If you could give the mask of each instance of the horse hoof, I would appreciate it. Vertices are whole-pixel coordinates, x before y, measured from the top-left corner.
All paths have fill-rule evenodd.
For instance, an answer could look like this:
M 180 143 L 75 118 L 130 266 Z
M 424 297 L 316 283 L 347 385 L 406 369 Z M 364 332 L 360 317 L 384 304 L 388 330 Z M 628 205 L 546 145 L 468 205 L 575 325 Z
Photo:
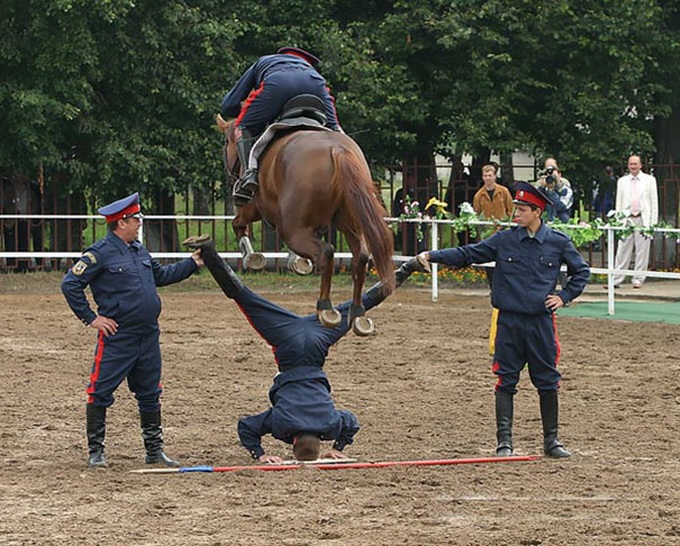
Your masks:
M 359 336 L 367 336 L 373 333 L 375 328 L 373 321 L 369 318 L 365 316 L 360 316 L 353 319 L 352 329 L 355 334 Z
M 244 259 L 244 268 L 254 271 L 260 271 L 264 269 L 266 265 L 266 258 L 263 254 L 259 253 L 253 253 L 247 255 Z
M 289 269 L 295 273 L 302 276 L 308 275 L 313 272 L 313 264 L 310 260 L 297 256 L 289 261 Z
M 342 317 L 341 313 L 336 309 L 330 309 L 328 310 L 321 310 L 318 314 L 320 322 L 326 327 L 332 328 L 336 327 L 341 323 Z

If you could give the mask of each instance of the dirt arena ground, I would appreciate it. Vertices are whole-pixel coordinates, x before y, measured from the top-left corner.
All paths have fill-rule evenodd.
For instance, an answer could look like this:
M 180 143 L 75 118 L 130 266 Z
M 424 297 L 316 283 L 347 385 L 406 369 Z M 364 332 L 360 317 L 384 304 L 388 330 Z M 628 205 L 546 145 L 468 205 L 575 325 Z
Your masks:
M 307 469 L 282 472 L 140 475 L 128 471 L 145 466 L 134 399 L 123 384 L 110 413 L 107 446 L 110 469 L 89 472 L 85 467 L 84 394 L 96 334 L 74 318 L 56 287 L 48 284 L 36 293 L 0 289 L 0 538 L 3 545 L 208 545 L 212 546 L 573 545 L 680 545 L 680 409 L 679 326 L 563 318 L 558 323 L 562 345 L 561 438 L 573 453 L 571 460 L 331 471 Z M 493 378 L 486 344 L 490 309 L 486 298 L 444 293 L 434 305 L 427 292 L 407 286 L 372 312 L 378 332 L 370 338 L 346 337 L 333 349 L 326 366 L 338 407 L 354 410 L 364 427 L 346 453 L 364 462 L 487 457 L 494 450 Z M 274 366 L 271 353 L 231 302 L 211 288 L 199 290 L 162 292 L 164 310 L 161 318 L 165 392 L 163 402 L 167 452 L 187 465 L 250 465 L 248 455 L 238 444 L 235 427 L 238 416 L 265 410 Z M 536 393 L 525 375 L 517 399 L 515 434 L 518 454 L 541 454 L 541 430 Z M 312 310 L 313 292 L 293 293 L 281 288 L 268 297 L 301 313 Z M 264 448 L 289 458 L 289 447 L 269 440 Z

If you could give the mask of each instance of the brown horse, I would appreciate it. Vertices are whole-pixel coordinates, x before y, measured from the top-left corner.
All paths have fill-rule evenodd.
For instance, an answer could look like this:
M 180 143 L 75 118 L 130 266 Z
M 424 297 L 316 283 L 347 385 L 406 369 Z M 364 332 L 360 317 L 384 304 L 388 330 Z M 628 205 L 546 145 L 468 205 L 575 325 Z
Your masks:
M 252 201 L 238 209 L 233 228 L 245 257 L 249 259 L 252 252 L 248 229 L 250 223 L 263 219 L 275 226 L 281 238 L 294 253 L 313 262 L 321 273 L 321 287 L 316 307 L 319 318 L 324 325 L 334 327 L 341 322 L 340 313 L 332 307 L 330 298 L 331 280 L 334 268 L 334 247 L 318 237 L 332 224 L 344 234 L 352 254 L 353 301 L 349 318 L 354 332 L 359 335 L 367 335 L 373 331 L 372 321 L 365 317 L 361 298 L 370 251 L 379 276 L 389 294 L 394 288 L 393 237 L 383 218 L 387 214 L 376 194 L 368 166 L 361 150 L 351 138 L 341 133 L 324 130 L 297 129 L 279 134 L 259 158 L 259 187 Z M 228 172 L 233 173 L 238 168 L 234 124 L 217 116 L 218 127 L 225 133 L 225 161 Z M 261 257 L 259 265 L 264 265 Z

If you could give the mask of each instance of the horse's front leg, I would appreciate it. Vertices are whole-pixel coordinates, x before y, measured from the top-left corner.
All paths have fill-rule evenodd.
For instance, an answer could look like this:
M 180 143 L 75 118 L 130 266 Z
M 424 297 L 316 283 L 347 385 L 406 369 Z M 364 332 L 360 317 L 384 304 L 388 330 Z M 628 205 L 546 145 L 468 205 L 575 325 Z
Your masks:
M 238 241 L 240 251 L 243 257 L 243 262 L 244 268 L 256 271 L 262 270 L 266 265 L 266 257 L 261 253 L 255 252 L 252 245 L 249 226 L 253 222 L 261 219 L 260 213 L 254 205 L 251 203 L 243 207 L 239 208 L 238 212 L 232 223 L 232 227 Z
M 330 297 L 331 281 L 334 269 L 334 246 L 320 240 L 312 228 L 295 228 L 297 229 L 282 230 L 281 235 L 288 245 L 295 253 L 304 258 L 313 260 L 321 275 L 321 285 L 316 307 L 317 316 L 323 325 L 329 327 L 335 327 L 339 325 L 342 319 L 342 315 L 338 310 L 333 308 Z

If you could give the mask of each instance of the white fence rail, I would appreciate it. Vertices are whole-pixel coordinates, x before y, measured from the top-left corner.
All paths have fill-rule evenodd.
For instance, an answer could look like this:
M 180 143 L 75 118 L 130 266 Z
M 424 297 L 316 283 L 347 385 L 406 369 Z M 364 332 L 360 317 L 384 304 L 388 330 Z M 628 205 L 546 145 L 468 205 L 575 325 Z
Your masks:
M 614 274 L 634 275 L 640 272 L 628 269 L 614 269 L 615 233 L 626 228 L 615 226 L 601 226 L 597 228 L 605 232 L 607 240 L 607 268 L 591 267 L 591 273 L 608 275 L 608 311 L 610 315 L 615 315 L 615 293 L 612 281 Z M 80 257 L 80 252 L 24 251 L 0 251 L 0 258 L 32 258 L 73 259 Z M 0 215 L 0 220 L 22 219 L 27 220 L 101 220 L 101 216 L 87 215 Z M 145 215 L 146 220 L 197 221 L 231 221 L 235 216 L 223 215 L 188 216 Z M 434 227 L 441 225 L 453 225 L 451 220 L 385 218 L 389 223 L 411 223 L 430 224 Z M 643 275 L 652 278 L 680 280 L 680 273 L 646 270 Z M 432 264 L 432 276 L 431 293 L 432 301 L 437 302 L 439 292 L 437 264 Z M 190 252 L 154 252 L 154 257 L 162 259 L 176 259 L 190 256 Z M 680 228 L 658 228 L 653 231 L 664 236 L 674 236 L 680 245 Z M 439 250 L 439 229 L 429 229 L 430 239 L 429 250 Z M 276 259 L 285 259 L 290 255 L 286 252 L 264 252 L 265 258 Z M 240 252 L 219 252 L 221 257 L 234 259 L 241 258 Z M 471 221 L 469 225 L 478 225 L 489 226 L 495 223 L 486 221 Z M 413 257 L 408 255 L 394 255 L 394 261 L 405 261 Z M 336 258 L 351 259 L 351 252 L 338 252 Z M 590 229 L 589 227 L 573 225 L 569 229 Z M 479 266 L 495 266 L 493 262 Z M 140 236 L 143 240 L 143 231 Z

